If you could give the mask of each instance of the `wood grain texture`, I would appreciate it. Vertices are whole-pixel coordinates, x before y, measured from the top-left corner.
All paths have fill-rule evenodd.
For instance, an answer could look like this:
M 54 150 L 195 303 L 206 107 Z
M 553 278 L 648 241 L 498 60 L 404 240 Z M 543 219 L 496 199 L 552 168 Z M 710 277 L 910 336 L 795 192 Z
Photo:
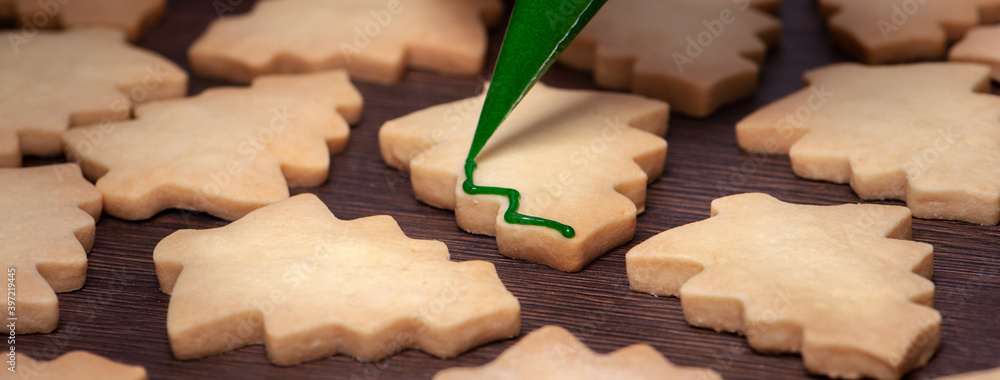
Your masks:
M 712 367 L 729 379 L 809 379 L 798 355 L 759 355 L 750 350 L 743 337 L 690 327 L 683 319 L 679 300 L 630 292 L 625 273 L 624 256 L 628 249 L 663 230 L 707 218 L 711 199 L 731 193 L 761 191 L 788 202 L 828 205 L 860 202 L 848 186 L 796 179 L 785 156 L 752 156 L 737 148 L 734 131 L 736 121 L 761 106 L 801 88 L 803 70 L 846 59 L 829 45 L 818 6 L 812 1 L 786 0 L 781 14 L 785 25 L 782 45 L 768 55 L 757 96 L 726 107 L 703 120 L 673 114 L 668 135 L 669 153 L 663 177 L 649 187 L 646 212 L 639 216 L 637 234 L 631 242 L 606 254 L 579 273 L 569 274 L 499 256 L 493 238 L 469 235 L 456 228 L 453 212 L 432 208 L 415 200 L 407 176 L 383 165 L 378 151 L 377 132 L 383 122 L 429 106 L 476 95 L 482 79 L 443 76 L 424 72 L 408 72 L 400 85 L 386 86 L 356 83 L 366 99 L 362 122 L 353 129 L 347 151 L 333 157 L 329 181 L 320 187 L 293 190 L 318 194 L 341 220 L 380 214 L 393 215 L 409 237 L 445 241 L 455 260 L 487 260 L 494 263 L 502 280 L 522 304 L 524 333 L 547 324 L 560 324 L 602 354 L 638 342 L 649 343 L 678 365 Z M 443 367 L 483 365 L 513 344 L 514 340 L 492 343 L 450 360 L 441 360 L 412 349 L 378 363 L 361 363 L 341 355 L 288 368 L 271 365 L 260 344 L 196 361 L 174 361 L 167 339 L 165 321 L 169 297 L 159 291 L 151 256 L 156 242 L 179 228 L 205 229 L 227 224 L 205 214 L 171 210 L 141 222 L 127 222 L 106 215 L 99 221 L 85 288 L 60 295 L 61 327 L 51 334 L 17 336 L 17 351 L 47 360 L 75 348 L 89 350 L 126 363 L 144 365 L 153 379 L 223 378 L 244 379 L 428 379 Z M 914 220 L 914 239 L 935 245 L 934 282 L 937 287 L 934 306 L 943 314 L 942 344 L 928 367 L 907 375 L 906 379 L 923 379 L 1000 366 L 1000 227 L 944 221 Z M 218 14 L 209 0 L 172 0 L 165 16 L 138 44 L 157 51 L 188 69 L 186 48 Z M 561 88 L 593 88 L 589 74 L 573 72 L 557 64 L 542 81 Z M 490 62 L 495 59 L 503 31 L 503 25 L 491 29 Z M 222 83 L 192 77 L 190 94 Z M 28 157 L 28 166 L 63 161 L 58 158 Z M 253 1 L 245 0 L 230 15 L 247 11 Z M 487 66 L 481 77 L 487 77 L 493 68 Z

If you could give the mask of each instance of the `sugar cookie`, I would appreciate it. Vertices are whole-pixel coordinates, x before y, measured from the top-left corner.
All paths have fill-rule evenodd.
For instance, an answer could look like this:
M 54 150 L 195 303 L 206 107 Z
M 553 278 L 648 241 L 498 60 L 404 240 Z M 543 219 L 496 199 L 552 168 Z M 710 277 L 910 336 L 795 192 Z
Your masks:
M 957 62 L 971 62 L 985 64 L 991 66 L 993 80 L 1000 81 L 1000 25 L 978 27 L 970 30 L 963 39 L 953 46 L 949 53 L 949 60 Z
M 996 380 L 1000 379 L 1000 368 L 980 371 L 960 374 L 937 378 L 936 380 Z
M 593 72 L 595 82 L 602 87 L 631 90 L 635 93 L 665 100 L 676 111 L 699 117 L 706 116 L 722 105 L 750 96 L 756 90 L 758 73 L 768 46 L 777 44 L 781 34 L 781 25 L 778 19 L 758 9 L 746 0 L 615 0 L 607 3 L 559 58 L 560 62 L 570 67 Z M 776 1 L 760 1 L 753 5 L 774 9 Z
M 26 28 L 56 28 L 105 27 L 123 31 L 131 41 L 136 41 L 141 33 L 164 13 L 166 6 L 166 0 L 55 0 L 49 1 L 27 0 L 0 0 L 0 18 L 12 18 Z
M 820 0 L 819 4 L 826 16 L 832 41 L 842 50 L 859 60 L 871 64 L 882 64 L 944 58 L 948 43 L 957 41 L 970 29 L 980 24 L 1000 21 L 1000 0 Z
M 686 320 L 695 326 L 744 334 L 753 350 L 768 353 L 801 352 L 808 371 L 832 377 L 894 379 L 926 363 L 938 348 L 942 315 L 932 308 L 934 286 L 931 282 L 933 248 L 928 244 L 911 241 L 910 210 L 901 206 L 866 205 L 815 206 L 784 203 L 764 193 L 734 195 L 713 200 L 709 219 L 668 230 L 634 247 L 625 257 L 630 286 L 635 291 L 679 297 Z
M 481 261 L 450 262 L 447 248 L 442 242 L 407 238 L 390 216 L 378 216 L 348 221 L 338 220 L 314 194 L 303 194 L 252 212 L 227 226 L 203 231 L 181 230 L 159 242 L 153 256 L 162 291 L 171 295 L 167 318 L 167 329 L 173 353 L 179 359 L 191 359 L 216 354 L 251 344 L 265 343 L 269 358 L 277 365 L 291 365 L 340 353 L 366 361 L 376 361 L 407 348 L 418 348 L 437 357 L 450 357 L 487 342 L 520 334 L 520 305 L 501 283 L 492 264 Z
M 344 67 L 354 78 L 381 83 L 393 83 L 399 81 L 406 66 L 439 72 L 475 76 L 482 68 L 487 44 L 485 24 L 495 24 L 503 10 L 499 0 L 424 0 L 416 2 L 396 0 L 384 2 L 364 0 L 274 0 L 258 2 L 249 14 L 229 17 L 214 22 L 189 50 L 192 70 L 200 75 L 240 82 L 249 82 L 252 78 L 269 73 L 307 72 Z
M 102 204 L 101 194 L 82 175 L 79 167 L 75 163 L 26 168 L 0 168 L 0 239 L 0 270 L 5 271 L 9 291 L 15 293 L 15 311 L 7 310 L 4 318 L 16 318 L 16 333 L 48 333 L 56 329 L 59 321 L 59 308 L 56 292 L 67 292 L 79 289 L 85 284 L 87 268 L 87 254 L 94 243 L 95 221 L 101 216 Z
M 455 209 L 458 226 L 469 232 L 496 236 L 500 254 L 542 264 L 564 271 L 577 271 L 607 251 L 630 240 L 635 230 L 636 215 L 644 210 L 646 185 L 661 174 L 666 154 L 666 143 L 661 136 L 665 135 L 668 106 L 662 102 L 633 95 L 556 89 L 538 83 L 496 132 L 477 159 L 476 185 L 516 188 L 522 194 L 519 212 L 567 224 L 576 230 L 576 236 L 569 239 L 552 229 L 506 223 L 502 217 L 508 206 L 507 197 L 488 195 L 470 196 L 463 191 L 464 165 L 482 105 L 483 96 L 429 108 L 385 123 L 380 131 L 379 138 L 383 159 L 392 167 L 412 171 L 412 184 L 416 198 L 435 207 Z
M 363 101 L 343 70 L 301 75 L 280 75 L 258 78 L 250 88 L 212 88 L 194 97 L 149 103 L 136 108 L 136 119 L 107 125 L 96 125 L 74 128 L 64 134 L 63 138 L 69 157 L 80 162 L 88 177 L 96 180 L 96 187 L 104 194 L 105 212 L 128 220 L 146 219 L 167 208 L 179 208 L 207 212 L 221 218 L 233 220 L 256 208 L 289 198 L 289 186 L 315 186 L 324 182 L 328 176 L 330 155 L 345 149 L 349 132 L 347 123 L 358 121 Z
M 866 199 L 904 199 L 917 218 L 951 219 L 990 225 L 1000 222 L 1000 132 L 1000 97 L 990 94 L 989 68 L 978 64 L 956 63 L 924 63 L 894 66 L 870 67 L 854 64 L 836 64 L 809 71 L 804 75 L 808 87 L 758 110 L 736 124 L 738 145 L 751 152 L 789 153 L 794 173 L 804 178 L 850 184 L 859 197 Z
M 481 367 L 465 368 L 451 368 L 437 373 L 433 380 L 492 380 L 515 379 L 554 380 L 560 379 L 575 380 L 628 379 L 632 380 L 655 379 L 688 380 L 722 380 L 721 376 L 709 369 L 678 367 L 669 362 L 654 348 L 645 344 L 636 344 L 615 351 L 606 355 L 597 354 L 578 340 L 569 332 L 561 327 L 549 325 L 534 331 L 526 336 L 492 362 Z
M 42 362 L 22 354 L 16 354 L 16 372 L 5 370 L 0 373 L 0 380 L 28 379 L 37 380 L 146 380 L 147 376 L 146 370 L 141 366 L 123 364 L 86 351 L 73 351 L 62 355 L 52 361 Z
M 63 151 L 59 135 L 71 125 L 93 124 L 104 121 L 128 119 L 134 104 L 152 100 L 184 96 L 187 85 L 187 74 L 172 62 L 154 53 L 127 44 L 121 32 L 104 29 L 77 29 L 63 32 L 38 31 L 31 40 L 22 45 L 11 43 L 0 48 L 0 115 L 4 115 L 0 125 L 0 166 L 21 166 L 21 155 L 57 155 Z

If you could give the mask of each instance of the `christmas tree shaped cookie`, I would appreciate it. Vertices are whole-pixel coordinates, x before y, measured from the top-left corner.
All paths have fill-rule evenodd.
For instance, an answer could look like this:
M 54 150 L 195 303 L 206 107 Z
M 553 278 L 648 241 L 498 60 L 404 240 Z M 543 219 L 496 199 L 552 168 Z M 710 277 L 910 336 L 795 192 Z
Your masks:
M 170 61 L 153 53 L 128 45 L 121 32 L 101 29 L 82 29 L 63 32 L 39 32 L 23 44 L 12 42 L 0 48 L 0 115 L 4 115 L 0 123 L 0 166 L 20 166 L 22 154 L 39 155 L 55 155 L 64 151 L 59 135 L 71 125 L 81 125 L 127 119 L 134 104 L 152 100 L 183 96 L 187 85 L 187 74 Z
M 0 372 L 0 380 L 30 379 L 37 380 L 63 380 L 67 379 L 82 380 L 147 380 L 146 370 L 142 366 L 124 364 L 116 362 L 86 351 L 73 351 L 62 355 L 55 359 L 47 362 L 38 361 L 21 353 L 16 354 L 16 373 L 7 370 Z
M 599 86 L 620 89 L 630 89 L 635 93 L 666 100 L 674 110 L 695 116 L 706 116 L 722 105 L 751 95 L 756 89 L 758 72 L 768 45 L 778 44 L 781 28 L 779 20 L 745 1 L 713 0 L 617 0 L 608 2 L 597 14 L 559 58 L 560 62 L 570 67 L 593 72 L 595 81 Z M 756 4 L 766 8 L 776 8 L 776 1 L 761 1 Z
M 376 361 L 407 348 L 418 348 L 437 357 L 451 357 L 486 342 L 516 336 L 520 330 L 520 305 L 501 283 L 492 264 L 480 261 L 452 262 L 443 242 L 407 238 L 390 216 L 378 216 L 349 221 L 338 220 L 316 196 L 306 193 L 255 211 L 225 227 L 202 231 L 182 230 L 159 242 L 153 256 L 162 290 L 171 295 L 166 325 L 174 355 L 179 359 L 192 359 L 223 352 L 251 344 L 265 343 L 270 360 L 279 365 L 291 365 L 340 353 L 366 361 Z
M 1000 379 L 1000 368 L 995 369 L 979 371 L 943 377 L 938 378 L 935 380 L 995 380 Z
M 940 337 L 941 315 L 931 307 L 935 286 L 928 280 L 932 271 L 932 246 L 907 240 L 911 235 L 909 209 L 900 206 L 866 205 L 816 206 L 783 203 L 765 194 L 741 194 L 713 200 L 709 219 L 668 230 L 634 247 L 625 257 L 631 289 L 642 292 L 680 297 L 686 320 L 695 326 L 745 334 L 751 347 L 762 353 L 800 352 L 809 371 L 832 377 L 894 379 L 928 361 L 937 348 Z
M 538 83 L 491 138 L 477 158 L 476 185 L 512 188 L 521 192 L 519 213 L 552 220 L 571 226 L 577 234 L 568 239 L 554 229 L 506 223 L 503 216 L 508 207 L 507 197 L 491 195 L 469 195 L 463 190 L 464 166 L 482 105 L 483 96 L 429 108 L 383 124 L 379 138 L 383 158 L 392 167 L 411 171 L 413 188 L 417 199 L 436 207 L 454 209 L 459 227 L 469 232 L 496 236 L 500 254 L 546 265 L 564 271 L 577 271 L 607 251 L 630 240 L 634 232 L 637 214 L 644 210 L 646 184 L 661 175 L 666 153 L 666 143 L 662 138 L 666 130 L 667 104 L 633 95 L 554 89 Z
M 166 0 L 62 0 L 48 1 L 26 0 L 0 0 L 0 18 L 12 18 L 20 24 L 29 28 L 50 28 L 61 27 L 66 28 L 99 27 L 113 28 L 125 32 L 130 40 L 137 40 L 141 32 L 145 29 L 163 13 L 166 7 Z M 13 39 L 26 43 L 32 36 L 25 33 L 15 33 Z M 23 37 L 24 41 L 20 41 L 17 37 Z
M 978 27 L 970 30 L 963 39 L 953 46 L 949 53 L 949 60 L 957 62 L 971 62 L 980 63 L 988 65 L 992 68 L 992 77 L 994 81 L 1000 81 L 1000 25 Z
M 259 2 L 249 14 L 229 17 L 214 22 L 189 50 L 192 68 L 197 74 L 241 82 L 249 82 L 252 78 L 269 73 L 306 72 L 343 67 L 355 78 L 382 83 L 392 83 L 399 80 L 406 66 L 439 72 L 467 75 L 479 74 L 483 63 L 487 42 L 484 24 L 494 24 L 498 19 L 503 7 L 498 0 L 438 0 L 373 2 L 366 0 L 284 0 Z
M 947 45 L 959 39 L 970 29 L 980 24 L 1000 21 L 1000 0 L 819 0 L 820 4 L 826 17 L 832 39 L 838 47 L 861 61 L 871 64 L 880 64 L 944 58 Z
M 1000 97 L 989 94 L 989 68 L 981 65 L 953 63 L 925 63 L 898 66 L 868 67 L 855 64 L 832 65 L 807 72 L 805 78 L 809 87 L 756 111 L 738 123 L 736 129 L 739 145 L 750 152 L 789 153 L 794 173 L 804 178 L 849 184 L 862 199 L 903 199 L 918 218 L 951 219 L 983 224 L 996 224 L 1000 219 L 1000 134 Z
M 94 241 L 95 221 L 100 217 L 102 208 L 101 195 L 82 175 L 79 167 L 73 163 L 41 167 L 0 169 L 0 233 L 0 268 L 6 272 L 8 282 L 13 279 L 14 290 L 7 287 L 15 301 L 14 310 L 7 309 L 3 319 L 16 318 L 15 326 L 17 334 L 50 332 L 56 329 L 59 321 L 59 306 L 55 292 L 67 292 L 79 289 L 84 285 L 87 269 L 86 252 L 90 251 Z
M 474 380 L 530 379 L 541 380 L 572 379 L 580 380 L 621 379 L 641 380 L 646 379 L 699 380 L 721 380 L 721 376 L 709 369 L 676 367 L 649 345 L 639 344 L 626 347 L 606 355 L 596 354 L 565 329 L 549 325 L 541 328 L 529 334 L 489 364 L 474 368 L 453 368 L 442 371 L 435 375 L 434 380 Z
M 157 102 L 137 107 L 135 120 L 106 125 L 96 125 L 74 128 L 63 136 L 69 157 L 81 162 L 86 176 L 97 180 L 96 186 L 104 195 L 105 211 L 114 216 L 132 220 L 149 218 L 159 211 L 170 207 L 203 211 L 225 219 L 236 219 L 257 208 L 288 198 L 288 186 L 313 186 L 323 183 L 327 178 L 331 152 L 338 152 L 345 148 L 349 131 L 347 123 L 359 120 L 362 99 L 342 70 L 297 76 L 275 76 L 258 78 L 250 88 L 212 88 L 195 97 Z

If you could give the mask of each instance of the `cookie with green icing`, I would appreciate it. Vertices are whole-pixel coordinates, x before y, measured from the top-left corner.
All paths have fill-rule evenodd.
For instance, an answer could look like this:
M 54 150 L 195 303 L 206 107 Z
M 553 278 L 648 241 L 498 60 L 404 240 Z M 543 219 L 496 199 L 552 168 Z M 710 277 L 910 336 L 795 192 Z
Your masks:
M 471 233 L 496 236 L 500 253 L 506 256 L 543 264 L 564 271 L 577 271 L 609 250 L 630 240 L 635 230 L 636 216 L 645 209 L 646 184 L 659 177 L 664 164 L 667 145 L 662 136 L 666 133 L 668 106 L 664 102 L 635 95 L 556 89 L 538 83 L 495 133 L 476 159 L 475 185 L 516 189 L 521 193 L 519 213 L 560 222 L 573 228 L 575 233 L 570 239 L 552 228 L 507 223 L 503 217 L 509 205 L 507 197 L 496 195 L 468 195 L 462 187 L 465 177 L 464 165 L 482 106 L 483 96 L 433 107 L 387 122 L 381 129 L 379 139 L 383 158 L 390 166 L 411 172 L 413 189 L 417 198 L 431 206 L 455 210 L 458 226 Z

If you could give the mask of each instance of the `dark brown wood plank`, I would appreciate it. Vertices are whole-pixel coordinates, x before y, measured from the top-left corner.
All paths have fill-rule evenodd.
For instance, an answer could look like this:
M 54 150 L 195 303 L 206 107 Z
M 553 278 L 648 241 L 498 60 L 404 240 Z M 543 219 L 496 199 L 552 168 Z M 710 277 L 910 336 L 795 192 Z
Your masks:
M 499 256 L 493 238 L 469 235 L 456 228 L 452 212 L 425 206 L 414 199 L 408 178 L 381 163 L 376 136 L 382 122 L 429 106 L 476 95 L 482 78 L 461 78 L 411 71 L 400 85 L 386 86 L 358 83 L 366 104 L 362 122 L 354 128 L 347 151 L 333 157 L 329 182 L 319 187 L 294 190 L 318 194 L 342 220 L 380 214 L 393 215 L 410 238 L 439 239 L 447 244 L 455 260 L 487 260 L 494 263 L 506 286 L 519 298 L 523 309 L 523 331 L 528 332 L 547 324 L 563 325 L 600 353 L 635 343 L 648 342 L 679 365 L 712 366 L 729 379 L 807 379 L 800 357 L 792 355 L 764 355 L 752 353 L 742 337 L 689 327 L 684 320 L 678 300 L 630 292 L 624 270 L 624 254 L 634 245 L 666 229 L 705 219 L 711 199 L 737 192 L 764 191 L 786 201 L 824 205 L 860 202 L 848 186 L 800 179 L 793 176 L 786 156 L 755 157 L 737 149 L 733 124 L 753 110 L 800 88 L 803 70 L 846 59 L 828 44 L 820 13 L 813 1 L 786 0 L 782 12 L 785 23 L 783 45 L 768 55 L 758 95 L 700 120 L 673 114 L 670 124 L 668 161 L 661 179 L 649 186 L 646 214 L 639 216 L 636 238 L 609 253 L 578 273 L 569 274 Z M 378 363 L 360 363 L 342 355 L 287 368 L 271 365 L 260 345 L 193 361 L 176 361 L 172 357 L 164 325 L 169 297 L 159 291 L 151 256 L 157 241 L 180 228 L 214 228 L 227 223 L 206 215 L 173 210 L 141 222 L 127 222 L 105 215 L 98 225 L 85 288 L 60 295 L 61 323 L 56 333 L 18 336 L 17 351 L 46 359 L 70 350 L 85 349 L 125 362 L 145 365 L 153 379 L 217 378 L 360 379 L 428 379 L 440 368 L 486 364 L 515 341 L 491 343 L 451 360 L 441 360 L 412 349 Z M 997 227 L 945 221 L 914 220 L 914 240 L 935 244 L 935 305 L 944 316 L 943 341 L 936 356 L 927 367 L 908 375 L 907 379 L 924 379 L 1000 365 L 1000 232 Z M 167 15 L 139 43 L 164 55 L 187 68 L 186 48 L 218 16 L 210 0 L 171 0 Z M 590 76 L 556 65 L 544 80 L 558 87 L 593 88 Z M 190 89 L 192 95 L 223 83 L 192 77 Z M 502 26 L 491 29 L 490 62 L 495 58 L 503 30 Z M 61 162 L 61 158 L 28 158 L 29 166 Z M 229 15 L 247 11 L 253 1 L 245 0 Z

